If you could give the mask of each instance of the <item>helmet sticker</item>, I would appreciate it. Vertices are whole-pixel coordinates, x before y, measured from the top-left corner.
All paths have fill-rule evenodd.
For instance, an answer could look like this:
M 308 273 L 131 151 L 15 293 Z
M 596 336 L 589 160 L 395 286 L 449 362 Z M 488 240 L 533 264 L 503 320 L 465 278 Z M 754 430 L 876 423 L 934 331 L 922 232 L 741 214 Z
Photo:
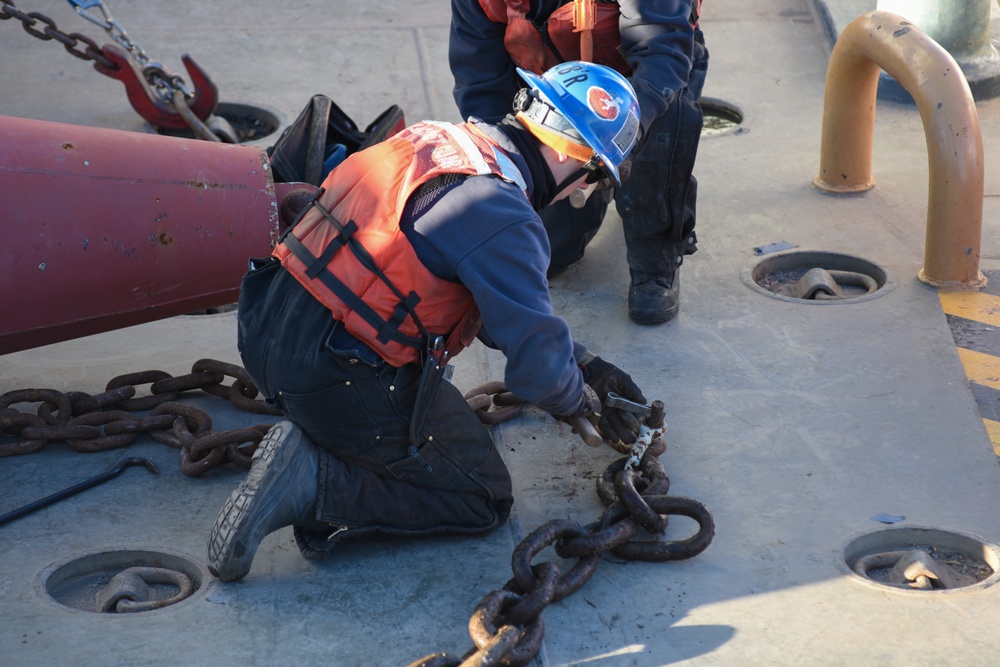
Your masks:
M 587 103 L 597 116 L 605 120 L 612 121 L 618 117 L 619 113 L 619 101 L 602 88 L 591 86 L 587 93 Z
M 627 117 L 621 129 L 613 140 L 614 143 L 622 154 L 626 154 L 632 149 L 637 137 L 639 126 L 639 118 L 630 110 Z

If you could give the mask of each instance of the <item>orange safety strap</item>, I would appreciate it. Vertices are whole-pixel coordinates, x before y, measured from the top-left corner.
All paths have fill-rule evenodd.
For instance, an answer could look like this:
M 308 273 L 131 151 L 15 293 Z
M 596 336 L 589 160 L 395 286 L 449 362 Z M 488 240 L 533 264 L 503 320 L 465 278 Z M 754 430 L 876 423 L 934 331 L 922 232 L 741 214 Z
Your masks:
M 541 124 L 527 116 L 523 111 L 518 111 L 515 117 L 521 120 L 531 134 L 544 144 L 557 151 L 581 162 L 588 162 L 594 155 L 593 149 L 588 146 L 571 141 L 561 134 Z
M 574 0 L 573 13 L 573 32 L 580 32 L 580 52 L 582 61 L 593 62 L 593 31 L 596 19 L 596 0 Z

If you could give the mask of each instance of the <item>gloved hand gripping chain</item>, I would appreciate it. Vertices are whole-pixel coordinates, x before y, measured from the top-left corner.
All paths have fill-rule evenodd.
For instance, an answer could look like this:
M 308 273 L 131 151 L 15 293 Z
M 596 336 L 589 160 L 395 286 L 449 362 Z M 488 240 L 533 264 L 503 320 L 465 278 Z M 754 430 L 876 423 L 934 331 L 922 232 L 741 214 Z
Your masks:
M 583 586 L 595 573 L 602 551 L 608 551 L 622 559 L 661 562 L 691 558 L 706 550 L 714 536 L 714 519 L 704 504 L 689 498 L 667 495 L 670 481 L 658 457 L 666 451 L 663 402 L 656 400 L 649 406 L 628 401 L 611 392 L 608 397 L 615 407 L 641 415 L 644 423 L 634 444 L 612 443 L 614 449 L 629 454 L 607 467 L 597 484 L 598 496 L 607 507 L 599 521 L 583 526 L 566 519 L 550 520 L 528 535 L 514 550 L 512 557 L 513 577 L 501 589 L 493 591 L 482 599 L 470 619 L 469 632 L 475 647 L 460 658 L 446 653 L 435 653 L 413 663 L 407 667 L 477 667 L 491 665 L 515 666 L 528 664 L 540 649 L 544 631 L 541 614 L 547 604 L 566 597 Z M 670 514 L 690 517 L 699 525 L 696 534 L 684 540 L 632 540 L 641 529 L 655 535 L 664 533 Z M 554 563 L 531 564 L 533 557 L 551 544 L 560 557 L 580 559 L 564 575 Z

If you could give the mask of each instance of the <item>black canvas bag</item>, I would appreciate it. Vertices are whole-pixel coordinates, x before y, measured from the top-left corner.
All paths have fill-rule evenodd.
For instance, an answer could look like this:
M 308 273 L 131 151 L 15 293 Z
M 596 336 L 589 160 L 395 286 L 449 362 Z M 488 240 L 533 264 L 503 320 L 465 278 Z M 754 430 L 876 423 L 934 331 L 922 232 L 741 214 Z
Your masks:
M 337 157 L 338 151 L 346 156 L 386 139 L 405 127 L 404 112 L 396 105 L 390 106 L 364 129 L 360 130 L 355 122 L 327 96 L 319 94 L 313 96 L 294 122 L 283 131 L 275 144 L 266 150 L 270 158 L 275 182 L 303 182 L 316 186 L 320 185 L 325 175 L 324 164 Z

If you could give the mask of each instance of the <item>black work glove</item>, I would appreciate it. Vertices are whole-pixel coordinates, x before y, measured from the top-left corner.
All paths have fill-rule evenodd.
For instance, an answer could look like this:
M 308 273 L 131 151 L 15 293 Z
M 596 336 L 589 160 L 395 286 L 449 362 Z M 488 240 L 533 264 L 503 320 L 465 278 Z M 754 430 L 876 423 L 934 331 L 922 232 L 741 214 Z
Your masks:
M 641 391 L 629 375 L 609 362 L 588 353 L 580 362 L 585 382 L 594 389 L 603 406 L 598 424 L 598 428 L 603 436 L 612 443 L 620 441 L 628 445 L 634 444 L 639 434 L 641 426 L 638 416 L 625 410 L 606 407 L 608 393 L 613 392 L 628 400 L 646 405 L 646 400 Z

